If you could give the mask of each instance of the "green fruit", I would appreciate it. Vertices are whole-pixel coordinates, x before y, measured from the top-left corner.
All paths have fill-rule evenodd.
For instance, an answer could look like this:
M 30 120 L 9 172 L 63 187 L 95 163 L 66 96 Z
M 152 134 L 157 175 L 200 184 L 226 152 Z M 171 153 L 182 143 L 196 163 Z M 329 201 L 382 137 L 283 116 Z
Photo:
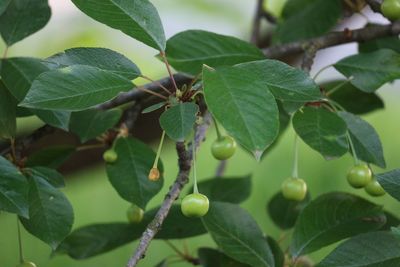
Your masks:
M 391 20 L 395 20 L 400 19 L 400 0 L 384 0 L 384 1 L 381 6 L 381 10 L 384 16 L 389 19 Z
M 110 149 L 106 151 L 105 151 L 103 155 L 103 158 L 106 163 L 114 163 L 118 158 L 118 154 L 114 151 L 116 150 Z
M 354 166 L 352 169 L 351 168 L 347 175 L 347 179 L 350 185 L 355 188 L 361 188 L 366 186 L 372 179 L 372 173 L 368 165 L 364 164 Z
M 230 136 L 224 136 L 214 141 L 211 148 L 212 154 L 216 159 L 221 160 L 225 160 L 231 157 L 232 157 L 236 150 L 236 141 Z
M 305 199 L 307 192 L 307 185 L 305 181 L 301 179 L 292 177 L 290 177 L 284 181 L 281 188 L 283 196 L 288 200 L 301 201 Z
M 127 217 L 129 222 L 132 223 L 139 223 L 142 221 L 144 214 L 144 212 L 141 208 L 134 204 L 133 204 L 128 208 L 127 213 Z
M 36 265 L 32 262 L 24 261 L 26 262 L 21 263 L 18 265 L 16 266 L 19 267 L 36 267 Z
M 374 179 L 366 185 L 365 190 L 369 195 L 374 196 L 382 196 L 386 193 L 382 187 L 376 179 Z
M 181 206 L 181 210 L 184 215 L 188 217 L 201 217 L 203 216 L 208 212 L 209 208 L 209 202 L 208 198 L 204 195 L 199 193 L 194 193 L 186 196 L 182 201 Z

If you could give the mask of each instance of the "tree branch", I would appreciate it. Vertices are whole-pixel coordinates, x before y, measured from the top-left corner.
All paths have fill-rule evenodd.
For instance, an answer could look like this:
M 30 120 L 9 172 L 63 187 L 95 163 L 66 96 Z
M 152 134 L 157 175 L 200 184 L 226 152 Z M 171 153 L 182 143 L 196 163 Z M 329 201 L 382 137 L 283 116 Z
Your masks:
M 355 30 L 349 30 L 347 29 L 343 31 L 330 33 L 324 36 L 319 37 L 311 39 L 305 41 L 301 41 L 280 45 L 274 46 L 267 48 L 263 49 L 264 54 L 269 58 L 280 58 L 289 55 L 304 52 L 308 48 L 313 45 L 317 46 L 321 49 L 338 45 L 347 43 L 358 42 L 364 42 L 379 38 L 390 36 L 395 36 L 400 34 L 400 21 L 397 21 L 392 24 L 386 25 L 381 25 L 369 26 L 361 29 Z
M 170 209 L 174 202 L 179 196 L 182 189 L 189 181 L 189 176 L 192 164 L 193 155 L 192 154 L 192 146 L 194 145 L 196 150 L 200 145 L 205 137 L 206 132 L 211 122 L 211 117 L 209 113 L 206 113 L 203 124 L 197 127 L 194 141 L 186 150 L 184 142 L 178 142 L 176 145 L 178 155 L 179 171 L 176 179 L 165 198 L 160 208 L 154 218 L 149 224 L 143 233 L 138 246 L 134 253 L 128 262 L 127 267 L 133 267 L 137 265 L 140 260 L 144 257 L 148 247 L 155 236 L 160 229 L 164 221 L 168 214 Z
M 261 20 L 263 16 L 263 8 L 264 0 L 257 0 L 256 10 L 255 13 L 253 21 L 253 25 L 251 39 L 251 43 L 257 45 L 259 40 L 260 28 L 261 24 Z
M 130 102 L 146 98 L 151 96 L 142 91 L 138 90 L 134 88 L 130 91 L 126 92 L 120 94 L 113 99 L 103 104 L 97 106 L 97 108 L 102 110 L 111 109 Z M 46 125 L 36 130 L 31 134 L 17 141 L 17 150 L 20 150 L 22 148 L 28 147 L 35 142 L 45 136 L 54 133 L 57 129 L 49 125 Z M 163 92 L 159 85 L 160 83 L 164 86 L 168 88 L 172 88 L 170 77 L 167 77 L 145 85 L 143 87 L 151 91 L 158 92 Z M 178 86 L 182 86 L 187 83 L 191 82 L 192 78 L 181 74 L 175 74 L 174 76 Z M 6 143 L 2 143 L 0 146 L 0 155 L 4 155 L 10 153 L 10 144 Z

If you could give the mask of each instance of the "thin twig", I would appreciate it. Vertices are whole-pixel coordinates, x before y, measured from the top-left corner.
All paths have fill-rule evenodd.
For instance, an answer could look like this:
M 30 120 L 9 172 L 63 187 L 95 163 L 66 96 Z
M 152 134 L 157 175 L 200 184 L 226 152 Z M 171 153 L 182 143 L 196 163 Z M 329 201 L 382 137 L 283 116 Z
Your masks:
M 187 149 L 183 142 L 178 142 L 176 145 L 178 155 L 179 171 L 176 179 L 165 198 L 160 208 L 152 221 L 143 233 L 138 246 L 131 257 L 128 262 L 127 267 L 131 267 L 136 266 L 139 261 L 144 257 L 148 247 L 155 236 L 160 229 L 164 221 L 168 214 L 170 209 L 174 202 L 179 196 L 182 189 L 188 182 L 193 156 L 191 147 L 194 145 L 196 149 L 200 146 L 205 137 L 206 132 L 210 124 L 211 119 L 209 114 L 204 115 L 204 122 L 197 127 L 194 141 Z
M 160 55 L 162 58 L 165 64 L 171 80 L 174 86 L 174 88 L 177 92 L 178 88 L 178 87 L 175 80 L 173 75 L 172 72 L 170 65 L 166 56 L 165 52 L 161 51 L 160 54 Z

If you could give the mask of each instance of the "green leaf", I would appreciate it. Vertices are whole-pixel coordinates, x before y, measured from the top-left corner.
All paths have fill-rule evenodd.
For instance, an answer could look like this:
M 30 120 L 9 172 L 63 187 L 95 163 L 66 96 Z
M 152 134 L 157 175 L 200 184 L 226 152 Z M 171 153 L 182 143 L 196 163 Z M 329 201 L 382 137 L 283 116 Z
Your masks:
M 255 46 L 244 41 L 231 36 L 222 35 L 201 30 L 189 30 L 187 31 L 181 32 L 170 38 L 167 42 L 166 54 L 169 62 L 176 70 L 194 75 L 196 75 L 201 72 L 203 64 L 213 67 L 234 65 L 238 63 L 247 62 L 266 58 L 265 57 L 262 52 Z
M 223 253 L 215 249 L 209 248 L 200 248 L 198 251 L 198 256 L 200 261 L 200 265 L 203 267 L 249 267 L 249 265 L 239 262 L 229 257 Z
M 271 93 L 278 99 L 282 101 L 287 101 L 302 102 L 315 101 L 321 99 L 321 94 L 318 85 L 303 71 L 276 60 L 271 60 L 267 59 L 253 62 L 243 63 L 235 66 L 239 69 L 253 73 L 253 75 L 257 75 L 257 80 L 261 83 L 265 84 Z M 269 72 L 272 75 L 264 75 Z
M 337 86 L 343 84 L 344 80 L 340 81 L 335 81 L 324 84 L 322 86 L 327 92 L 331 92 L 329 96 L 329 98 L 335 101 L 341 105 L 346 111 L 356 114 L 363 114 L 384 108 L 384 103 L 382 99 L 378 95 L 374 93 L 367 93 L 362 91 L 358 89 L 350 83 L 347 83 L 339 89 L 334 92 L 330 91 Z
M 172 140 L 179 142 L 184 141 L 185 139 L 192 130 L 196 120 L 196 116 L 199 111 L 199 108 L 197 104 L 190 102 L 186 103 L 180 103 L 172 107 L 167 110 L 161 115 L 159 120 L 161 127 Z
M 19 102 L 24 99 L 34 80 L 41 74 L 50 70 L 40 59 L 32 58 L 11 58 L 3 60 L 1 73 L 4 83 L 10 91 Z M 37 109 L 30 109 L 28 110 L 37 116 L 46 123 L 52 126 L 67 130 L 70 116 L 70 112 L 60 111 L 49 111 Z
M 146 108 L 142 110 L 142 114 L 144 114 L 152 112 L 159 109 L 167 104 L 165 103 L 167 102 L 160 102 L 158 103 L 157 103 Z
M 320 36 L 328 32 L 337 24 L 342 12 L 341 0 L 290 0 L 285 6 L 283 13 L 286 15 L 284 20 L 279 23 L 274 38 L 275 40 L 281 43 L 286 43 L 295 41 L 308 39 L 314 37 Z M 289 11 L 285 9 L 292 9 Z
M 73 3 L 84 13 L 94 19 L 112 28 L 120 30 L 126 34 L 152 47 L 161 51 L 165 51 L 166 42 L 162 23 L 155 7 L 147 0 L 134 0 L 130 1 L 126 0 L 72 0 Z
M 211 202 L 210 209 L 205 217 L 202 218 L 204 224 L 210 234 L 221 250 L 228 256 L 238 261 L 254 266 L 263 266 L 267 267 L 274 266 L 274 260 L 271 251 L 267 242 L 264 238 L 262 232 L 257 224 L 251 216 L 238 205 L 234 204 L 219 202 Z
M 1 80 L 0 81 L 0 139 L 2 138 L 9 139 L 15 137 L 16 133 L 16 108 L 17 104 L 15 99 L 10 93 Z
M 28 189 L 28 183 L 25 177 L 20 173 L 18 169 L 7 160 L 0 156 L 0 210 L 18 214 L 19 215 L 24 217 L 28 217 L 28 203 L 27 199 Z
M 225 178 L 221 177 L 214 177 L 210 179 L 202 181 L 198 183 L 198 188 L 200 192 L 208 197 L 210 201 L 216 201 L 234 203 L 240 203 L 246 200 L 250 196 L 252 183 L 251 182 L 251 175 L 241 177 L 229 177 Z M 188 194 L 192 193 L 193 189 L 192 188 L 188 190 Z
M 269 236 L 267 237 L 267 241 L 271 249 L 271 251 L 273 255 L 275 264 L 274 266 L 277 267 L 284 267 L 285 259 L 285 255 L 280 247 L 279 243 L 275 240 Z
M 378 174 L 374 174 L 376 178 L 380 184 L 385 190 L 386 192 L 399 201 L 400 201 L 400 169 L 396 169 L 391 171 L 383 173 Z
M 54 251 L 64 238 L 68 235 L 71 230 L 74 218 L 72 207 L 68 200 L 61 191 L 55 188 L 47 181 L 34 173 L 31 174 L 29 181 L 29 212 L 30 216 L 29 219 L 20 218 L 23 225 L 28 232 L 50 245 Z
M 123 55 L 110 49 L 104 48 L 87 47 L 85 48 L 74 48 L 65 50 L 65 52 L 59 53 L 51 57 L 46 59 L 44 63 L 53 69 L 66 67 L 74 65 L 84 65 L 96 67 L 100 69 L 109 71 L 124 77 L 130 80 L 134 79 L 141 75 L 139 68 L 130 60 Z
M 84 111 L 72 113 L 70 121 L 70 131 L 76 134 L 80 137 L 81 142 L 85 142 L 96 137 L 100 135 L 117 124 L 122 115 L 122 109 L 115 109 L 103 111 L 103 110 L 90 109 Z
M 206 67 L 203 70 L 203 76 L 205 99 L 208 107 L 213 115 L 226 130 L 233 137 L 245 148 L 254 154 L 258 160 L 267 147 L 272 144 L 278 135 L 279 127 L 279 113 L 276 101 L 264 83 L 258 80 L 259 76 L 250 71 L 235 67 L 227 67 L 215 70 L 211 70 Z
M 380 88 L 382 85 L 400 78 L 400 54 L 392 50 L 386 49 L 382 49 L 371 53 L 365 53 L 352 56 L 343 59 L 336 63 L 334 66 L 337 70 L 347 77 L 354 77 L 351 81 L 352 84 L 364 92 L 373 92 Z
M 136 139 L 132 138 L 120 138 L 116 141 L 114 149 L 118 155 L 118 160 L 112 164 L 107 164 L 107 174 L 111 183 L 121 197 L 126 200 L 135 204 L 144 210 L 147 203 L 151 199 L 161 190 L 163 183 L 162 172 L 163 174 L 163 167 L 160 161 L 158 168 L 160 170 L 161 178 L 157 181 L 152 181 L 148 179 L 148 175 L 156 155 L 147 145 Z
M 85 226 L 74 230 L 61 244 L 57 249 L 57 253 L 65 253 L 75 259 L 84 259 L 107 252 L 126 244 L 132 242 L 140 237 L 147 226 L 153 219 L 160 207 L 157 207 L 145 213 L 142 221 L 138 224 L 118 223 L 97 224 Z M 170 210 L 168 216 L 165 220 L 162 227 L 155 237 L 157 239 L 182 239 L 200 235 L 207 232 L 199 218 L 190 218 L 183 216 L 179 205 L 173 205 Z
M 64 176 L 54 169 L 43 167 L 38 166 L 38 167 L 29 168 L 25 169 L 31 176 L 39 177 L 45 180 L 52 186 L 58 188 L 65 187 Z
M 365 162 L 375 164 L 380 167 L 385 168 L 386 166 L 381 143 L 380 139 L 377 133 L 373 127 L 367 122 L 363 120 L 359 117 L 347 112 L 338 112 L 338 115 L 346 122 L 355 151 L 358 158 Z
M 181 209 L 180 205 L 173 205 L 171 208 L 167 217 L 165 220 L 161 229 L 157 234 L 155 238 L 158 239 L 183 239 L 201 235 L 207 233 L 207 231 L 203 225 L 202 221 L 198 218 L 189 218 L 183 215 Z M 156 207 L 145 214 L 151 219 L 153 219 L 160 207 Z
M 111 72 L 102 70 L 94 67 L 82 65 L 75 65 L 68 67 L 46 72 L 40 75 L 33 83 L 28 93 L 25 98 L 20 104 L 20 106 L 34 108 L 56 110 L 60 110 L 77 111 L 86 109 L 105 102 L 115 97 L 118 93 L 132 89 L 133 85 L 131 81 Z
M 0 32 L 3 39 L 8 46 L 10 46 L 19 41 L 43 28 L 49 20 L 51 15 L 51 10 L 46 0 L 12 0 L 8 5 L 4 12 L 0 17 Z
M 390 49 L 399 53 L 400 53 L 400 40 L 398 36 L 392 36 L 388 37 L 380 38 L 361 43 L 358 43 L 358 49 L 360 53 L 368 53 L 373 52 L 377 50 L 384 49 Z
M 276 193 L 268 203 L 267 208 L 268 213 L 273 222 L 279 227 L 284 230 L 294 227 L 298 217 L 304 208 L 310 201 L 311 199 L 309 194 L 307 194 L 306 198 L 301 202 L 289 200 L 286 199 L 281 192 Z
M 347 130 L 346 123 L 338 115 L 323 108 L 306 107 L 296 112 L 293 118 L 293 126 L 296 132 L 302 139 L 302 140 L 312 148 L 320 153 L 326 158 L 331 158 L 340 157 L 348 151 L 348 146 L 346 134 Z
M 376 230 L 385 224 L 386 219 L 381 207 L 357 196 L 345 193 L 329 193 L 321 196 L 310 202 L 303 210 L 296 223 L 290 248 L 291 254 L 295 257 L 312 252 L 346 238 L 362 233 Z
M 109 223 L 107 224 L 95 224 L 82 227 L 75 230 L 63 241 L 57 249 L 57 253 L 65 253 L 75 259 L 84 259 L 104 253 L 131 242 L 140 237 L 146 226 L 142 223 L 136 225 L 125 223 Z
M 315 267 L 345 267 L 349 266 L 354 267 L 393 267 L 400 266 L 400 239 L 390 232 L 373 232 L 360 235 L 347 240 L 334 249 L 330 254 L 319 263 Z
M 167 259 L 165 259 L 163 260 L 156 265 L 154 266 L 157 267 L 168 267 L 169 266 L 168 263 Z
M 55 146 L 44 148 L 35 152 L 30 155 L 27 160 L 25 165 L 28 167 L 42 166 L 50 168 L 57 168 L 61 166 L 76 150 L 74 146 L 66 145 L 61 146 Z
M 2 15 L 5 10 L 6 10 L 8 6 L 11 1 L 12 0 L 4 0 L 0 2 L 0 15 Z

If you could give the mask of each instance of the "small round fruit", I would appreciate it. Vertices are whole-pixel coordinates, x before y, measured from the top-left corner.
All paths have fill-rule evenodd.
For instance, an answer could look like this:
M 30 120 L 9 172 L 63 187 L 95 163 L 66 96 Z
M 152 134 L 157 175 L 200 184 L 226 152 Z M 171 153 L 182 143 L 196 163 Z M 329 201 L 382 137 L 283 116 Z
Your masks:
M 284 181 L 281 188 L 283 196 L 288 200 L 301 201 L 305 199 L 307 192 L 307 185 L 305 181 L 301 179 L 292 177 L 290 177 Z
M 212 154 L 216 159 L 221 160 L 225 160 L 231 157 L 232 157 L 236 150 L 236 141 L 230 136 L 224 136 L 214 141 L 211 148 Z
M 134 204 L 133 204 L 128 208 L 127 213 L 127 217 L 129 222 L 132 223 L 139 223 L 142 221 L 144 214 L 144 212 L 141 208 Z
M 365 190 L 369 195 L 374 196 L 381 196 L 385 195 L 386 192 L 384 190 L 377 180 L 374 179 L 366 185 Z
M 355 188 L 361 188 L 366 186 L 372 179 L 372 173 L 368 165 L 364 164 L 359 164 L 361 165 L 357 165 L 350 169 L 350 170 L 347 175 L 347 179 L 350 185 Z
M 26 261 L 22 263 L 21 262 L 18 266 L 17 264 L 17 267 L 36 267 L 36 265 L 32 262 Z
M 208 198 L 204 195 L 199 193 L 195 193 L 187 195 L 183 198 L 181 205 L 181 210 L 183 214 L 187 217 L 201 217 L 208 213 L 209 207 L 209 202 Z
M 391 20 L 395 20 L 400 19 L 400 0 L 384 0 L 381 6 L 381 10 L 384 16 L 389 19 Z
M 148 178 L 149 180 L 154 181 L 158 181 L 160 177 L 160 173 L 158 169 L 159 168 L 152 168 L 149 173 Z
M 103 155 L 103 158 L 106 163 L 112 163 L 116 162 L 117 158 L 118 160 L 118 154 L 114 151 L 116 150 L 110 149 L 106 151 L 105 151 Z

